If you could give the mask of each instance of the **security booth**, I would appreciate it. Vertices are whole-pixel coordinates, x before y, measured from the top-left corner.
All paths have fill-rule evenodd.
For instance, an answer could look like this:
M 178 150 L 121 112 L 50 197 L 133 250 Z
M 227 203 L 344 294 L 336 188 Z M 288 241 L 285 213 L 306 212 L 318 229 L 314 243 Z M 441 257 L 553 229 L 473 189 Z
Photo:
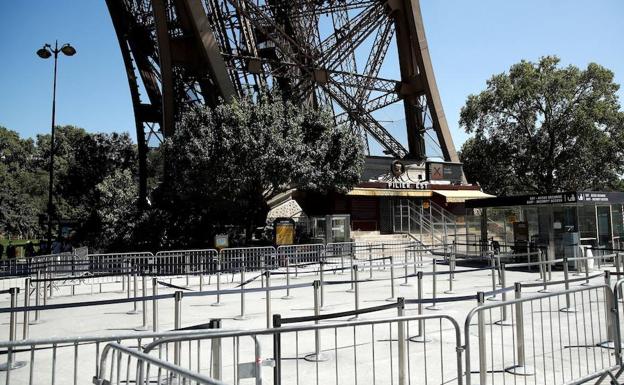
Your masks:
M 512 249 L 516 248 L 520 249 L 525 248 L 527 243 L 546 249 L 549 260 L 565 256 L 572 257 L 578 254 L 579 246 L 589 246 L 597 248 L 619 249 L 624 238 L 623 214 L 624 192 L 587 192 L 583 191 L 548 194 L 509 196 L 466 201 L 466 209 L 473 212 L 478 211 L 481 216 L 481 242 L 495 241 Z

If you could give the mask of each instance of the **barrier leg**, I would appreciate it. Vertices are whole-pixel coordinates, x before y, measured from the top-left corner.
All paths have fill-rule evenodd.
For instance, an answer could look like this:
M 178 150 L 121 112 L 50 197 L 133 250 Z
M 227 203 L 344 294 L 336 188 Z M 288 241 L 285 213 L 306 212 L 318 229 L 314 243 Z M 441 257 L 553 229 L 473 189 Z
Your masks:
M 30 306 L 30 281 L 31 281 L 30 277 L 26 277 L 24 284 L 24 306 L 26 307 Z M 24 311 L 23 316 L 23 329 L 22 338 L 27 340 L 29 332 L 29 311 Z
M 418 332 L 416 336 L 408 338 L 411 342 L 426 343 L 432 341 L 426 337 L 424 320 L 418 320 Z M 422 301 L 423 295 L 423 271 L 419 271 L 417 274 L 417 291 L 418 299 Z M 423 304 L 418 302 L 418 315 L 423 315 Z
M 314 333 L 315 333 L 315 352 L 304 357 L 305 361 L 317 362 L 321 362 L 329 360 L 327 356 L 321 352 L 321 337 L 320 330 L 316 329 Z M 317 317 L 320 315 L 320 281 L 313 281 L 314 297 L 314 312 Z M 318 320 L 319 319 L 315 320 L 315 324 L 318 324 Z
M 21 361 L 14 361 L 13 352 L 13 348 L 9 348 L 7 351 L 7 362 L 0 365 L 0 371 L 7 371 L 6 382 L 8 384 L 10 383 L 9 376 L 10 371 L 23 367 L 27 364 L 27 362 Z M 16 341 L 17 325 L 17 312 L 12 311 L 10 314 L 9 331 L 9 341 Z M 17 308 L 17 297 L 19 292 L 19 288 L 10 288 L 10 304 L 11 308 Z
M 394 260 L 393 256 L 390 256 L 390 282 L 391 296 L 385 300 L 391 302 L 396 302 L 395 293 L 395 281 Z
M 240 307 L 241 311 L 240 315 L 239 315 L 233 318 L 236 320 L 246 320 L 247 318 L 245 314 L 245 296 L 244 285 L 243 285 L 245 278 L 245 269 L 241 268 L 240 274 L 241 274 L 240 298 Z
M 156 332 L 158 331 L 158 300 L 153 298 L 152 303 L 152 313 L 153 331 Z M 158 293 L 158 280 L 155 276 L 152 279 L 152 295 L 157 297 Z
M 437 260 L 433 258 L 433 262 L 432 291 L 433 291 L 432 296 L 433 301 L 431 305 L 426 307 L 426 309 L 431 310 L 440 310 L 441 308 L 436 304 L 437 294 Z
M 526 364 L 525 356 L 524 335 L 524 323 L 523 302 L 516 302 L 514 306 L 516 314 L 515 316 L 516 350 L 516 365 L 505 369 L 506 372 L 516 375 L 529 376 L 535 374 L 535 370 Z M 515 299 L 521 299 L 521 283 L 516 282 L 515 285 Z

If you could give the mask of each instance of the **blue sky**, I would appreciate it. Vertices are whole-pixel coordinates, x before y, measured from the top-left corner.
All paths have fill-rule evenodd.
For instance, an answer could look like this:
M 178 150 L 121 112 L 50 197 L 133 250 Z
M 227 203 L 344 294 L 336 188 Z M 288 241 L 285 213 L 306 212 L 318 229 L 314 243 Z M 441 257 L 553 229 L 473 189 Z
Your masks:
M 458 127 L 459 112 L 469 94 L 478 92 L 485 87 L 485 82 L 492 74 L 502 72 L 521 59 L 536 60 L 541 56 L 552 54 L 560 56 L 563 63 L 584 67 L 590 62 L 597 62 L 614 71 L 618 84 L 624 84 L 624 0 L 420 0 L 434 68 L 446 115 L 456 146 L 460 146 L 467 137 Z M 46 42 L 71 42 L 78 51 L 75 57 L 60 57 L 57 100 L 57 123 L 81 126 L 90 131 L 129 131 L 134 137 L 134 124 L 127 82 L 118 45 L 104 0 L 36 0 L 28 2 L 0 0 L 0 124 L 28 136 L 49 132 L 52 85 L 52 61 L 39 59 L 34 52 Z M 619 90 L 620 99 L 624 101 L 624 90 Z

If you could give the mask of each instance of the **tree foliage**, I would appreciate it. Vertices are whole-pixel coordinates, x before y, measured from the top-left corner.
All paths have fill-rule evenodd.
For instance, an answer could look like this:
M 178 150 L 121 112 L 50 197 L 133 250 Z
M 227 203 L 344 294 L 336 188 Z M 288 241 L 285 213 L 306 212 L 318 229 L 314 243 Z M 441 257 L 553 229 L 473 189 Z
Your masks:
M 265 201 L 272 196 L 289 188 L 297 188 L 325 193 L 333 190 L 346 191 L 358 182 L 363 164 L 363 152 L 360 138 L 346 127 L 336 127 L 329 112 L 305 108 L 266 97 L 256 101 L 247 99 L 216 107 L 196 109 L 185 115 L 173 136 L 165 142 L 163 151 L 166 158 L 164 182 L 155 194 L 155 205 L 159 212 L 153 213 L 160 222 L 165 215 L 168 226 L 160 236 L 164 240 L 175 240 L 182 246 L 198 246 L 203 242 L 211 242 L 210 235 L 232 224 L 246 230 L 249 236 L 253 227 L 264 223 L 268 207 Z
M 547 193 L 570 190 L 599 190 L 610 189 L 617 185 L 624 170 L 624 117 L 616 93 L 619 87 L 613 80 L 613 72 L 593 62 L 583 70 L 574 66 L 562 67 L 558 57 L 548 56 L 535 63 L 524 61 L 512 66 L 508 73 L 497 74 L 488 81 L 486 91 L 469 97 L 460 114 L 460 125 L 469 133 L 475 134 L 462 146 L 461 155 L 467 180 L 479 183 L 488 192 L 500 195 L 515 193 Z

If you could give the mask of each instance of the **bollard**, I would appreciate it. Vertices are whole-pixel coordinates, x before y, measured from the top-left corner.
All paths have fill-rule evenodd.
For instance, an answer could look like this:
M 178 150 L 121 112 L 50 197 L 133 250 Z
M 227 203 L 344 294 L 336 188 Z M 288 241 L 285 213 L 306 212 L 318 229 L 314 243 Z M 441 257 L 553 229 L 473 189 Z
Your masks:
M 610 348 L 615 348 L 616 335 L 617 325 L 617 303 L 614 302 L 615 297 L 608 291 L 611 286 L 611 280 L 610 276 L 611 272 L 608 270 L 604 270 L 604 278 L 606 287 L 605 289 L 604 296 L 609 299 L 607 306 L 605 306 L 605 323 L 607 326 L 607 341 L 601 343 L 600 346 Z
M 355 308 L 355 312 L 359 311 L 359 280 L 358 265 L 354 265 L 353 267 L 354 281 L 354 290 Z M 356 314 L 355 316 L 349 319 L 350 320 L 357 320 L 360 314 Z
M 321 350 L 320 329 L 315 329 L 315 352 L 304 357 L 305 361 L 320 362 L 328 360 L 327 356 L 322 353 Z M 320 314 L 320 281 L 317 280 L 313 282 L 314 298 L 314 314 L 317 318 Z M 318 319 L 315 319 L 315 325 L 318 325 Z
M 36 274 L 35 296 L 35 306 L 39 307 L 40 303 L 40 290 L 41 284 L 40 280 L 41 276 L 41 272 L 38 270 Z M 30 323 L 33 324 L 38 324 L 40 321 L 40 317 L 39 319 L 40 313 L 38 308 L 36 311 L 35 309 L 35 319 Z
M 580 285 L 583 285 L 585 286 L 589 285 L 589 260 L 587 256 L 587 247 L 584 247 L 583 250 L 583 255 L 585 263 L 585 282 Z
M 569 268 L 568 264 L 568 260 L 566 256 L 563 257 L 564 280 L 564 286 L 566 293 L 565 298 L 566 296 L 566 307 L 560 310 L 560 311 L 565 312 L 575 312 L 575 308 L 571 307 L 569 290 L 569 274 L 568 270 Z
M 10 374 L 11 370 L 17 369 L 25 366 L 28 362 L 20 361 L 13 361 L 13 348 L 7 348 L 7 362 L 3 364 L 0 364 L 0 371 L 7 371 L 6 379 L 6 383 L 9 384 L 10 382 Z M 10 313 L 9 330 L 9 341 L 16 341 L 17 325 L 17 313 L 13 311 Z M 17 307 L 17 303 L 19 291 L 19 288 L 15 287 L 9 289 L 10 293 L 10 307 L 13 309 Z
M 480 385 L 487 385 L 487 359 L 486 344 L 485 327 L 485 323 L 483 311 L 477 311 L 478 325 L 478 330 L 479 362 L 479 371 Z M 477 303 L 479 307 L 483 306 L 485 298 L 483 292 L 477 292 Z
M 48 299 L 48 291 L 46 285 L 46 275 L 44 272 L 43 277 L 42 285 L 43 297 L 43 304 L 44 306 L 47 305 Z
M 433 275 L 432 286 L 433 290 L 432 297 L 432 303 L 431 305 L 426 307 L 426 309 L 431 310 L 440 310 L 441 308 L 436 304 L 437 294 L 437 260 L 433 258 Z
M 290 295 L 290 259 L 287 255 L 286 260 L 286 295 L 282 297 L 282 299 L 287 300 L 294 298 Z
M 408 373 L 406 361 L 407 352 L 406 345 L 406 328 L 405 321 L 398 321 L 398 336 L 397 334 L 398 341 L 398 355 L 399 385 L 405 385 L 409 379 L 407 373 Z M 404 298 L 398 298 L 397 301 L 398 316 L 400 317 L 404 316 Z
M 217 291 L 216 298 L 216 302 L 211 304 L 211 306 L 221 306 L 223 305 L 220 300 L 221 294 L 220 295 L 221 285 L 221 268 L 222 270 L 221 258 L 220 253 L 217 257 L 217 262 L 216 283 L 216 287 Z
M 51 299 L 53 296 L 53 287 L 52 280 L 53 276 L 51 272 L 49 272 L 47 277 L 50 281 L 49 288 L 49 298 Z
M 272 319 L 271 310 L 271 299 L 270 282 L 270 278 L 271 272 L 267 270 L 265 273 L 266 279 L 266 287 L 265 285 L 266 291 L 266 327 L 267 329 L 271 327 L 271 317 Z
M 158 331 L 158 302 L 156 298 L 155 297 L 152 301 L 152 313 L 153 331 L 156 332 Z M 154 297 L 158 295 L 158 279 L 154 276 L 152 279 L 152 294 Z
M 133 294 L 135 299 L 133 302 L 133 309 L 127 312 L 127 314 L 138 314 L 137 302 L 136 299 L 138 296 L 138 292 L 137 275 L 135 271 L 133 274 Z M 130 291 L 130 286 L 128 286 L 128 291 Z
M 30 284 L 31 278 L 26 276 L 24 283 L 24 307 L 30 306 Z M 23 314 L 23 339 L 28 339 L 29 330 L 28 325 L 29 327 L 29 311 L 25 310 Z
M 183 295 L 183 291 L 176 291 L 174 294 L 174 330 L 179 330 L 181 327 L 181 302 Z M 180 346 L 181 346 L 180 342 L 175 342 L 174 347 L 174 364 L 178 366 L 180 365 Z
M 536 374 L 532 367 L 526 365 L 525 357 L 524 334 L 524 322 L 523 303 L 519 301 L 515 303 L 515 313 L 516 351 L 516 365 L 505 369 L 506 372 L 516 375 L 528 376 Z M 515 291 L 515 299 L 517 300 L 521 299 L 521 290 L 522 286 L 520 282 L 516 282 L 514 285 Z
M 543 288 L 539 290 L 538 291 L 538 292 L 543 293 L 547 293 L 549 292 L 547 288 L 548 284 L 547 283 L 547 272 L 546 267 L 547 265 L 543 263 L 541 263 L 540 266 L 540 270 L 543 270 L 542 278 L 543 284 Z
M 147 321 L 147 304 L 145 299 L 141 300 L 142 316 L 142 325 L 134 329 L 136 331 L 144 331 L 148 330 Z M 145 274 L 145 272 L 142 276 L 142 278 L 141 293 L 143 298 L 147 297 L 147 278 Z
M 245 315 L 245 296 L 244 285 L 243 285 L 245 278 L 245 271 L 244 267 L 242 267 L 240 273 L 241 277 L 240 296 L 240 307 L 241 311 L 240 315 L 239 315 L 233 318 L 236 320 L 246 320 L 247 318 Z
M 385 300 L 391 302 L 396 302 L 395 295 L 395 289 L 394 282 L 395 278 L 394 267 L 394 260 L 393 256 L 389 256 L 390 262 L 390 282 L 391 296 Z
M 204 279 L 203 276 L 203 272 L 200 272 L 199 277 L 199 290 L 202 291 L 203 291 L 203 283 Z

